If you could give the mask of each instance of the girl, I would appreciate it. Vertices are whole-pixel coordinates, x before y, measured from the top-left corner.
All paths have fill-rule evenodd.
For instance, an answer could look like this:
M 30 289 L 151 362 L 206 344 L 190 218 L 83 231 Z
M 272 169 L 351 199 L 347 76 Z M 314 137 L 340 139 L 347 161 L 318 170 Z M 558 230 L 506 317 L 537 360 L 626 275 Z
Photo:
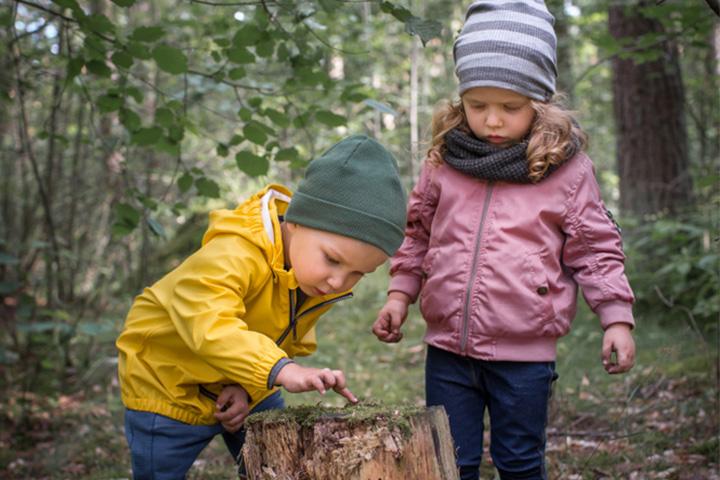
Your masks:
M 483 445 L 483 412 L 488 408 L 491 430 L 490 453 L 502 479 L 546 479 L 544 460 L 547 409 L 554 372 L 557 339 L 567 333 L 575 313 L 578 284 L 605 331 L 602 346 L 602 362 L 609 374 L 628 371 L 634 363 L 632 292 L 624 273 L 620 234 L 602 201 L 591 161 L 583 151 L 586 137 L 569 113 L 554 102 L 556 70 L 554 19 L 541 1 L 482 0 L 470 5 L 464 26 L 453 48 L 461 101 L 443 106 L 433 117 L 433 142 L 418 182 L 410 196 L 404 244 L 392 259 L 389 297 L 372 327 L 380 341 L 398 342 L 409 305 L 420 296 L 420 309 L 427 324 L 426 404 L 444 406 L 449 416 L 462 480 L 478 478 Z

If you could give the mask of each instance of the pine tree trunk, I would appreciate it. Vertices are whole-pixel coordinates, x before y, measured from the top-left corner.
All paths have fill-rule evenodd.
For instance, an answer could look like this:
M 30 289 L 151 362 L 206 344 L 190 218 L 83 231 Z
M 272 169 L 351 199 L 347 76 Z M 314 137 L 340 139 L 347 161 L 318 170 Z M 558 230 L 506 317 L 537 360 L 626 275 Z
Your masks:
M 663 52 L 659 59 L 641 62 L 628 58 L 617 57 L 612 61 L 614 105 L 617 131 L 617 150 L 620 184 L 620 203 L 623 211 L 640 215 L 667 212 L 671 213 L 679 211 L 690 202 L 691 188 L 686 127 L 684 117 L 684 88 L 682 83 L 677 48 L 668 38 L 660 40 L 656 48 Z M 665 33 L 660 22 L 642 15 L 641 7 L 648 4 L 645 0 L 632 5 L 621 3 L 611 5 L 609 9 L 609 29 L 613 37 L 632 45 L 643 35 L 654 33 L 661 38 Z
M 454 480 L 458 478 L 447 416 L 441 407 L 401 409 L 395 410 L 372 407 L 348 407 L 344 409 L 323 409 L 319 407 L 302 407 L 264 413 L 249 417 L 246 423 L 247 435 L 242 455 L 249 480 L 406 480 L 411 479 Z

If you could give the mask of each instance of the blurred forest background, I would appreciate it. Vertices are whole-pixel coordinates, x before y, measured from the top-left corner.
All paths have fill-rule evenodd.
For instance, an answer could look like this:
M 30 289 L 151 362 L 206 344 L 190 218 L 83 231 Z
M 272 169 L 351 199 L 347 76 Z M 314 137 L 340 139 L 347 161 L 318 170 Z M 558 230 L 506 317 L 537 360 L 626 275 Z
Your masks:
M 430 115 L 437 102 L 456 96 L 451 48 L 468 3 L 443 0 L 184 0 L 2 0 L 0 6 L 0 478 L 130 478 L 116 375 L 115 339 L 134 295 L 197 249 L 211 209 L 232 206 L 269 180 L 295 186 L 306 163 L 346 134 L 364 132 L 375 136 L 396 154 L 408 187 L 414 182 L 428 144 Z M 638 361 L 632 373 L 607 377 L 599 363 L 601 331 L 590 311 L 581 308 L 573 332 L 559 344 L 558 371 L 549 430 L 548 462 L 550 478 L 718 478 L 718 330 L 720 299 L 718 222 L 720 142 L 720 34 L 718 0 L 548 0 L 559 37 L 559 86 L 590 136 L 590 147 L 605 199 L 623 230 L 629 276 L 636 294 Z M 320 349 L 307 363 L 344 369 L 354 392 L 364 398 L 390 403 L 423 403 L 423 322 L 414 311 L 402 344 L 380 345 L 369 332 L 375 313 L 382 304 L 387 270 L 364 279 L 353 302 L 335 309 L 319 326 Z M 193 467 L 193 478 L 234 478 L 233 463 L 220 444 L 213 443 Z M 305 394 L 288 398 L 289 403 L 341 402 L 339 398 Z M 492 468 L 485 464 L 483 478 L 492 478 Z

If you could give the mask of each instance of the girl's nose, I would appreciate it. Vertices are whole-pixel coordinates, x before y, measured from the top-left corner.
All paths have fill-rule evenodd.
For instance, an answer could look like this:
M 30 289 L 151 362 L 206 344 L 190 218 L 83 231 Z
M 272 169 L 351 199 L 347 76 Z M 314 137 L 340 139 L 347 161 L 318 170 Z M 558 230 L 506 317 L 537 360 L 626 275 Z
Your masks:
M 490 109 L 486 118 L 486 123 L 488 127 L 495 128 L 502 126 L 502 120 L 500 115 L 494 109 Z

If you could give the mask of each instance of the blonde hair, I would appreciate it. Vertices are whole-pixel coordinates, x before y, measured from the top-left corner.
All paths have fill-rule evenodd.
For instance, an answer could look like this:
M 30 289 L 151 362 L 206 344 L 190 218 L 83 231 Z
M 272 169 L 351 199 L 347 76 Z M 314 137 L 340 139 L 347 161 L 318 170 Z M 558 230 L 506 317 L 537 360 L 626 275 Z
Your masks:
M 566 159 L 567 152 L 576 149 L 584 149 L 587 144 L 587 135 L 578 125 L 572 112 L 564 108 L 562 95 L 556 95 L 548 102 L 543 102 L 531 99 L 531 106 L 535 112 L 535 118 L 528 136 L 527 159 L 530 180 L 535 183 L 541 180 L 550 166 L 562 164 Z M 437 165 L 442 163 L 443 155 L 446 149 L 445 136 L 450 130 L 457 128 L 466 133 L 471 133 L 464 111 L 462 99 L 451 102 L 444 102 L 437 107 L 432 116 L 432 135 L 431 144 L 428 150 L 428 162 Z M 572 144 L 579 142 L 577 146 Z

